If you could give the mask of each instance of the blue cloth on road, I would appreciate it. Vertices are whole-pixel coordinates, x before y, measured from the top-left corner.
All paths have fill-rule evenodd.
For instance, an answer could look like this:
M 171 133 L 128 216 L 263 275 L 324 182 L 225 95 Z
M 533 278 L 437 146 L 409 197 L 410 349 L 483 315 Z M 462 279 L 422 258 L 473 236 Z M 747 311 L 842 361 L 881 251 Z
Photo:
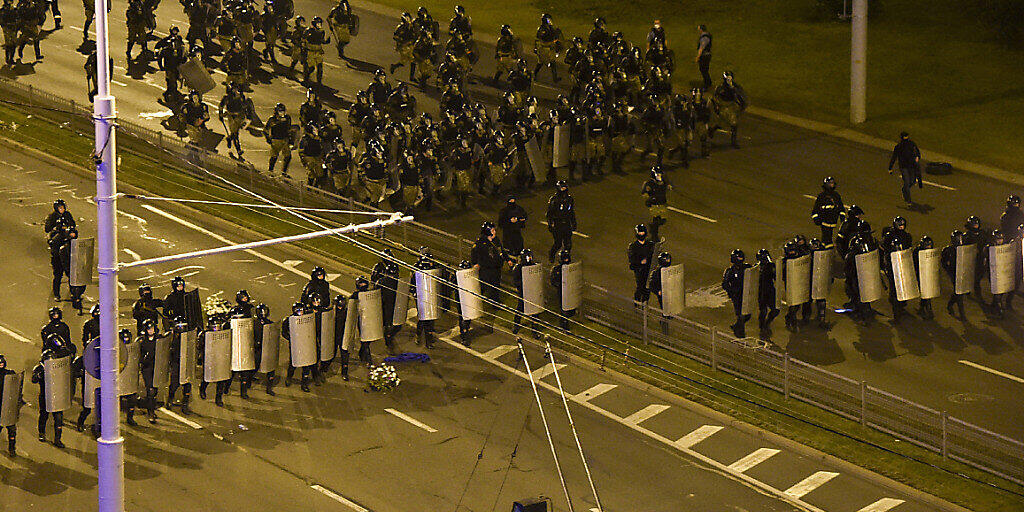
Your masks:
M 429 355 L 422 353 L 403 353 L 398 355 L 384 358 L 384 362 L 396 363 L 403 362 L 429 362 L 430 358 Z

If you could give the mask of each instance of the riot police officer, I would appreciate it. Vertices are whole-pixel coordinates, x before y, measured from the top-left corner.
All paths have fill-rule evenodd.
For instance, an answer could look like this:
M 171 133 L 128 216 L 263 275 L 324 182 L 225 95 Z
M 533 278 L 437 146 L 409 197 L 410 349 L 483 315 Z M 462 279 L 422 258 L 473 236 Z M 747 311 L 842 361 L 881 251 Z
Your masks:
M 986 254 L 982 249 L 988 244 L 988 234 L 981 226 L 981 221 L 979 217 L 975 215 L 971 215 L 966 220 L 964 226 L 964 240 L 966 244 L 975 244 L 978 248 L 974 285 L 974 289 L 979 301 L 984 302 L 981 293 L 981 282 L 988 272 Z
M 762 248 L 756 254 L 759 271 L 758 294 L 758 319 L 761 332 L 767 334 L 771 334 L 771 323 L 780 311 L 776 306 L 776 268 L 767 248 Z M 791 328 L 794 312 L 795 306 L 790 306 L 786 316 L 786 326 Z M 790 248 L 794 249 L 792 242 L 786 244 L 786 257 L 790 257 Z M 785 267 L 783 267 L 783 279 L 785 282 Z
M 525 229 L 528 215 L 525 209 L 517 203 L 515 195 L 510 195 L 505 205 L 499 213 L 498 218 L 498 227 L 500 227 L 502 232 L 502 244 L 510 255 L 517 256 L 524 249 L 524 240 L 522 234 L 523 229 Z
M 143 324 L 143 331 L 139 334 L 140 352 L 140 367 L 145 389 L 144 405 L 147 411 L 148 420 L 152 424 L 156 423 L 156 411 L 157 389 L 154 385 L 156 350 L 157 339 L 160 337 L 156 323 L 151 320 L 145 320 Z
M 635 229 L 635 239 L 631 241 L 627 249 L 627 256 L 630 270 L 634 273 L 635 285 L 633 298 L 635 307 L 639 307 L 649 299 L 648 283 L 656 243 L 648 238 L 647 228 L 645 224 L 636 224 Z
M 69 288 L 72 307 L 78 311 L 80 316 L 82 313 L 82 296 L 86 287 L 85 285 L 72 285 L 70 280 L 71 276 L 71 253 L 72 241 L 78 239 L 78 232 L 76 227 L 70 226 L 65 231 L 65 235 L 62 243 L 59 249 L 59 253 L 61 262 L 61 270 L 62 274 L 67 275 L 69 280 Z M 59 274 L 55 280 L 58 291 L 61 278 Z
M 533 315 L 525 314 L 525 302 L 523 274 L 523 268 L 529 266 L 537 264 L 534 260 L 532 251 L 528 248 L 524 248 L 519 255 L 516 263 L 512 270 L 512 276 L 513 284 L 517 291 L 517 301 L 516 310 L 513 320 L 513 334 L 517 334 L 524 324 L 528 330 L 533 332 L 535 338 L 540 338 L 540 333 L 539 328 L 535 326 L 531 327 L 532 323 Z
M 330 285 L 326 279 L 326 272 L 324 268 L 317 265 L 311 272 L 310 279 L 304 287 L 301 293 L 301 297 L 308 297 L 313 294 L 317 294 L 324 298 L 330 297 Z
M 330 43 L 330 36 L 322 29 L 323 21 L 321 17 L 317 16 L 311 20 L 311 26 L 307 29 L 303 40 L 305 47 L 305 59 L 303 69 L 304 83 L 310 86 L 310 77 L 315 73 L 317 86 L 322 86 L 324 45 Z
M 987 244 L 979 249 L 984 254 L 985 262 L 985 266 L 988 267 L 991 260 L 990 248 L 1006 244 L 1009 241 L 1007 235 L 1000 229 L 996 229 L 991 232 L 991 236 Z M 992 293 L 991 307 L 993 316 L 999 319 L 1004 318 L 1004 309 L 1013 293 L 1012 287 L 1011 291 L 1002 293 Z M 990 279 L 993 281 L 992 292 L 996 292 L 995 283 L 1000 276 L 997 273 L 999 268 L 993 268 L 990 272 Z M 1014 270 L 1010 270 L 1011 278 L 1015 278 L 1015 270 L 1016 266 L 1013 266 Z
M 221 317 L 221 315 L 210 315 L 205 329 L 199 331 L 198 336 L 198 341 L 201 353 L 200 358 L 205 367 L 207 357 L 213 357 L 213 354 L 205 354 L 205 336 L 207 332 L 220 331 L 226 328 L 226 319 Z M 227 379 L 214 382 L 215 386 L 215 405 L 219 407 L 224 407 L 223 396 L 227 392 L 230 380 Z M 204 378 L 200 386 L 200 399 L 206 399 L 206 392 L 209 382 Z
M 60 291 L 62 279 L 65 272 L 61 256 L 62 248 L 69 244 L 68 231 L 70 227 L 61 225 L 55 228 L 48 233 L 48 238 L 47 242 L 50 250 L 50 255 L 52 275 L 52 294 L 56 300 L 61 301 Z
M 889 300 L 893 310 L 894 322 L 898 322 L 903 318 L 906 308 L 906 301 L 897 300 L 896 292 L 895 277 L 891 262 L 892 252 L 913 248 L 913 238 L 907 231 L 907 220 L 901 216 L 893 218 L 892 227 L 884 232 L 880 244 L 882 255 L 882 270 L 888 279 L 889 291 Z
M 878 248 L 869 223 L 861 220 L 855 233 L 850 237 L 845 258 L 845 272 L 846 276 L 845 283 L 846 292 L 850 300 L 847 306 L 856 320 L 867 322 L 874 311 L 868 303 L 864 302 L 860 292 L 860 276 L 857 270 L 856 256 L 868 253 Z M 864 276 L 868 278 L 878 278 L 874 276 Z
M 850 238 L 857 232 L 863 220 L 861 218 L 864 212 L 857 204 L 852 204 L 846 211 L 846 216 L 835 235 L 835 247 L 840 258 L 845 258 L 848 251 L 848 246 Z
M 505 260 L 504 250 L 496 235 L 496 230 L 493 223 L 487 221 L 482 224 L 479 237 L 472 249 L 470 262 L 479 272 L 479 277 L 483 287 L 482 291 L 485 297 L 491 301 L 500 303 L 501 270 Z
M 1012 194 L 1006 199 L 1006 207 L 1000 218 L 1000 228 L 1004 234 L 1012 234 L 1017 232 L 1019 226 L 1024 223 L 1024 212 L 1021 208 L 1021 199 L 1018 195 Z
M 924 235 L 920 240 L 913 252 L 915 267 L 918 276 L 921 275 L 919 255 L 921 251 L 933 249 L 934 245 L 931 236 Z M 923 319 L 930 320 L 934 318 L 934 315 L 931 304 L 931 299 L 922 297 L 919 302 L 919 313 Z M 923 291 L 923 282 L 922 289 Z
M 371 270 L 370 282 L 372 287 L 381 289 L 381 301 L 385 344 L 389 351 L 394 351 L 393 337 L 398 328 L 393 326 L 393 322 L 398 289 L 399 267 L 388 247 L 381 250 L 381 259 Z
M 162 96 L 168 104 L 178 101 L 181 95 L 177 88 L 181 77 L 177 67 L 186 61 L 185 45 L 179 34 L 178 26 L 171 26 L 169 35 L 157 42 L 153 49 L 157 52 L 159 68 L 165 72 L 166 89 Z
M 822 189 L 816 198 L 811 213 L 811 220 L 821 228 L 821 241 L 826 248 L 831 248 L 833 244 L 833 231 L 839 224 L 845 209 L 840 195 L 836 190 L 836 181 L 833 177 L 829 176 L 822 181 Z
M 740 114 L 747 108 L 747 100 L 743 88 L 735 81 L 731 71 L 724 71 L 723 76 L 723 81 L 715 90 L 713 101 L 721 119 L 728 124 L 730 131 L 730 143 L 733 148 L 738 148 L 738 121 Z M 717 126 L 711 133 L 717 132 Z
M 264 339 L 264 331 L 263 326 L 274 323 L 269 319 L 270 309 L 266 304 L 260 303 L 254 309 L 255 316 L 254 329 L 254 349 L 257 361 L 262 361 L 264 350 L 280 350 L 277 345 L 271 346 L 268 341 Z M 266 373 L 265 389 L 268 396 L 274 396 L 277 394 L 273 391 L 273 387 L 276 382 L 276 369 L 270 368 Z M 257 371 L 261 370 L 258 365 Z
M 253 318 L 254 308 L 251 297 L 246 289 L 241 289 L 236 292 L 235 300 L 236 304 L 233 306 L 230 314 L 232 318 Z M 229 384 L 234 380 L 235 374 L 238 374 L 240 382 L 240 397 L 243 399 L 249 399 L 248 391 L 251 387 L 255 374 L 255 370 L 244 370 L 246 371 L 233 372 Z M 254 322 L 254 338 L 256 329 L 256 322 Z
M 746 337 L 745 330 L 745 324 L 749 319 L 751 315 L 743 313 L 744 281 L 744 273 L 751 265 L 745 262 L 745 255 L 743 251 L 739 249 L 734 249 L 730 255 L 731 264 L 725 271 L 723 276 L 722 287 L 732 302 L 737 321 L 731 326 L 734 334 L 738 338 L 742 338 Z
M 569 192 L 568 186 L 565 180 L 557 180 L 556 185 L 556 192 L 549 198 L 546 217 L 548 228 L 553 238 L 553 243 L 549 252 L 549 260 L 554 261 L 557 253 L 561 250 L 571 251 L 572 245 L 572 234 L 577 228 L 574 199 Z
M 46 441 L 45 431 L 49 419 L 52 414 L 54 429 L 54 446 L 58 448 L 65 448 L 61 440 L 63 423 L 63 411 L 47 412 L 47 404 L 50 397 L 46 390 L 45 361 L 52 359 L 57 359 L 75 355 L 75 347 L 55 334 L 51 334 L 44 342 L 44 346 L 39 363 L 34 368 L 32 372 L 31 381 L 39 385 L 38 403 L 39 407 L 38 430 L 40 443 Z
M 66 202 L 62 199 L 58 199 L 53 202 L 53 211 L 49 213 L 44 222 L 44 233 L 50 234 L 59 228 L 74 227 L 76 223 L 72 214 L 67 209 Z
M 192 388 L 191 378 L 186 384 L 180 384 L 182 364 L 181 358 L 183 339 L 190 330 L 185 316 L 172 317 L 172 328 L 170 344 L 170 379 L 167 403 L 169 407 L 173 405 L 180 405 L 182 414 L 187 415 L 191 413 L 189 406 Z M 192 352 L 193 360 L 184 362 L 185 370 L 194 376 L 195 363 L 195 352 Z M 179 386 L 182 390 L 182 396 L 180 401 L 174 401 Z
M 562 49 L 561 30 L 554 25 L 550 15 L 545 13 L 541 15 L 540 24 L 537 30 L 534 46 L 534 53 L 537 55 L 538 63 L 533 72 L 535 80 L 543 66 L 550 68 L 552 75 L 552 80 L 557 83 L 559 80 L 557 72 L 557 58 Z
M 71 345 L 71 336 L 69 327 L 62 319 L 62 310 L 57 307 L 51 307 L 48 311 L 48 322 L 42 328 L 40 333 L 42 342 L 44 342 L 44 348 L 53 348 L 51 347 L 46 347 L 45 344 L 55 336 L 61 340 L 64 344 Z
M 430 320 L 418 319 L 416 331 L 417 335 L 417 344 L 424 343 L 427 348 L 432 348 L 436 339 L 435 332 L 435 320 Z M 413 266 L 414 270 L 427 271 L 437 269 L 438 265 L 433 259 L 430 250 L 425 247 L 420 247 L 420 257 Z M 421 293 L 416 286 L 416 276 L 414 271 L 411 281 L 413 293 L 417 294 Z
M 966 320 L 963 297 L 970 292 L 961 293 L 957 293 L 956 289 L 958 260 L 958 254 L 957 247 L 962 246 L 970 245 L 966 239 L 964 232 L 958 229 L 954 229 L 951 234 L 951 240 L 950 245 L 942 249 L 941 256 L 941 265 L 950 278 L 954 286 L 946 305 L 948 313 L 955 318 L 954 307 L 955 305 L 962 321 Z M 972 264 L 974 262 L 960 262 L 960 266 L 964 266 Z
M 273 174 L 278 159 L 283 155 L 282 176 L 287 176 L 292 154 L 291 148 L 293 141 L 291 116 L 287 113 L 286 106 L 282 103 L 277 103 L 274 110 L 274 114 L 267 120 L 264 130 L 265 137 L 270 147 L 268 174 Z
M 328 23 L 334 35 L 339 58 L 345 59 L 344 50 L 351 40 L 352 32 L 353 27 L 357 27 L 357 19 L 350 6 L 348 0 L 339 0 L 338 4 L 328 13 Z
M 665 217 L 667 214 L 667 193 L 672 187 L 671 183 L 664 179 L 660 165 L 654 165 L 650 172 L 650 178 L 643 185 L 640 194 L 646 196 L 645 203 L 649 210 L 651 217 L 651 230 L 652 240 L 656 243 L 662 239 L 658 236 L 659 227 L 666 222 Z
M 350 353 L 345 337 L 345 331 L 347 319 L 347 308 L 349 298 L 342 294 L 340 294 L 334 297 L 335 319 L 335 346 L 340 356 L 341 372 L 342 380 L 349 381 L 349 371 Z M 357 317 L 356 322 L 359 322 Z M 355 326 L 349 327 L 354 328 Z
M 830 326 L 826 319 L 827 302 L 827 298 L 822 298 L 818 299 L 813 299 L 818 326 L 823 329 L 828 329 Z M 816 238 L 812 238 L 809 243 L 809 247 L 812 253 L 825 250 L 831 250 L 823 242 Z M 827 272 L 831 275 L 831 265 L 828 266 Z M 831 279 L 829 279 L 827 283 L 831 284 Z M 826 291 L 825 295 L 827 295 L 828 288 L 826 287 Z
M 559 252 L 558 259 L 558 263 L 553 266 L 550 275 L 549 281 L 556 291 L 556 301 L 561 305 L 563 292 L 562 279 L 563 267 L 571 262 L 571 256 L 569 250 L 564 248 Z M 569 318 L 575 316 L 577 311 L 575 308 L 571 309 L 565 309 L 560 306 L 561 312 L 559 319 L 559 323 L 562 329 L 569 332 Z
M 16 446 L 17 426 L 12 424 L 5 427 L 7 432 L 8 450 L 8 454 L 12 457 L 16 457 Z M 3 354 L 0 354 L 0 401 L 2 401 L 4 394 L 4 381 L 7 376 L 15 374 L 15 372 L 7 367 L 6 359 Z M 16 399 L 20 400 L 20 396 Z M 0 427 L 2 431 L 4 427 Z

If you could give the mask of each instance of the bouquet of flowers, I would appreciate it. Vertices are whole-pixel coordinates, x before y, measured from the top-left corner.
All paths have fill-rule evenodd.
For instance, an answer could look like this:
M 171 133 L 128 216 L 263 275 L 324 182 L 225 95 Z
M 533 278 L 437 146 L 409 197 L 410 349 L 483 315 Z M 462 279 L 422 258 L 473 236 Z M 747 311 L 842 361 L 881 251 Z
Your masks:
M 229 302 L 222 298 L 208 297 L 207 298 L 204 304 L 204 311 L 208 319 L 212 319 L 223 320 L 231 313 L 231 306 Z
M 368 385 L 371 390 L 385 392 L 392 390 L 400 384 L 401 380 L 397 375 L 395 368 L 392 365 L 382 364 L 371 366 L 369 372 L 368 381 Z

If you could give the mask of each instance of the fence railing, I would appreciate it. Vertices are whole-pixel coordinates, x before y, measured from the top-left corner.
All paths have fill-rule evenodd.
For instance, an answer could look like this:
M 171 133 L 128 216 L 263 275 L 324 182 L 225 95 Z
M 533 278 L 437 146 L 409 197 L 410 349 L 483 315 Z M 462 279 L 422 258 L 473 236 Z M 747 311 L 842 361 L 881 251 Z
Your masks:
M 715 369 L 779 392 L 789 399 L 810 404 L 968 465 L 1024 485 L 1024 443 L 976 426 L 866 384 L 809 364 L 769 348 L 751 345 L 709 326 L 683 318 L 666 318 L 652 305 L 638 308 L 632 300 L 595 285 L 585 284 L 581 313 L 586 318 L 620 333 L 705 364 Z M 203 169 L 238 184 L 254 189 L 270 199 L 290 206 L 335 207 L 341 205 L 354 210 L 374 210 L 353 200 L 295 182 L 271 178 L 254 170 L 250 165 L 187 144 L 177 137 L 145 127 L 126 119 L 118 119 L 119 137 L 135 141 L 133 148 L 143 152 L 149 147 L 191 165 L 181 166 L 200 179 L 209 179 Z M 43 115 L 62 122 L 74 123 L 77 130 L 91 131 L 91 107 L 12 80 L 0 80 L 0 89 L 10 101 L 22 100 L 27 105 L 51 109 Z M 394 228 L 388 233 L 408 248 L 428 246 L 437 259 L 453 264 L 469 257 L 471 241 L 413 221 Z M 593 356 L 614 350 L 591 341 L 592 347 L 579 347 Z M 647 364 L 670 375 L 670 370 Z M 618 352 L 627 362 L 631 356 Z

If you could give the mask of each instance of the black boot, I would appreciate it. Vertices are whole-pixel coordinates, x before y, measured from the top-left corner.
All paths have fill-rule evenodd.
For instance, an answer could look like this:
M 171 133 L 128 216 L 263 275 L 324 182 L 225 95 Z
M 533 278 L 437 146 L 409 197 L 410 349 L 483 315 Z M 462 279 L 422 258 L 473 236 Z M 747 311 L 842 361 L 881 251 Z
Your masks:
M 56 448 L 61 449 L 65 448 L 65 445 L 61 442 L 62 432 L 62 427 L 58 424 L 55 428 L 55 432 L 54 445 Z
M 16 438 L 12 437 L 8 439 L 8 453 L 11 457 L 15 457 L 16 455 Z
M 303 376 L 301 380 L 301 390 L 304 392 L 310 392 L 309 381 L 309 377 L 305 376 Z

